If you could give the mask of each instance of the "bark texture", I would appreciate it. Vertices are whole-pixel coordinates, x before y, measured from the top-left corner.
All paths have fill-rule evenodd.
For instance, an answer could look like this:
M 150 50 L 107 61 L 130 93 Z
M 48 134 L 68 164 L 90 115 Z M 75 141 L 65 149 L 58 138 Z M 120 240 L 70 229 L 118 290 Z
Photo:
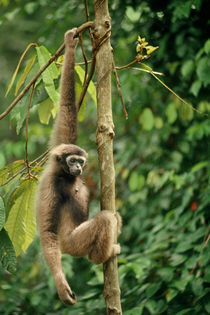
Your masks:
M 101 187 L 101 209 L 115 212 L 115 173 L 113 157 L 113 147 L 114 127 L 112 115 L 111 86 L 112 60 L 112 48 L 110 44 L 111 25 L 111 21 L 108 9 L 108 0 L 95 0 L 94 3 L 95 17 L 93 33 L 96 51 L 97 88 L 98 127 L 96 137 L 100 167 Z M 118 272 L 117 257 L 112 258 L 104 264 L 104 295 L 106 302 L 107 314 L 122 314 L 120 299 L 120 291 L 118 279 Z

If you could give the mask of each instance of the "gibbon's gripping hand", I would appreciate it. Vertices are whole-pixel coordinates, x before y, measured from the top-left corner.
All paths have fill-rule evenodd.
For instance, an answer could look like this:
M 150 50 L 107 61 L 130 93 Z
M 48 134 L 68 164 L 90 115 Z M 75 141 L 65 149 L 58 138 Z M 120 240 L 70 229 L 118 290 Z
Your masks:
M 57 279 L 56 284 L 58 294 L 62 302 L 67 305 L 73 305 L 77 302 L 77 298 L 74 292 L 73 292 L 65 279 Z
M 70 48 L 75 49 L 77 45 L 78 41 L 78 38 L 75 37 L 76 35 L 77 28 L 74 28 L 66 32 L 64 38 L 65 44 L 65 48 Z

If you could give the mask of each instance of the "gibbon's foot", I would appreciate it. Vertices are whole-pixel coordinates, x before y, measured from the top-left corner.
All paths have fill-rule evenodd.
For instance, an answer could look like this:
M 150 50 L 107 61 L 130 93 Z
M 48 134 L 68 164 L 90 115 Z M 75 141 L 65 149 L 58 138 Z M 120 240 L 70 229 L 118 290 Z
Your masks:
M 76 48 L 78 42 L 78 38 L 75 37 L 76 35 L 77 28 L 72 28 L 74 29 L 69 30 L 66 32 L 64 37 L 65 39 L 65 47 L 68 48 L 66 47 L 71 48 Z
M 116 211 L 115 216 L 117 220 L 117 235 L 118 237 L 121 233 L 122 223 L 122 219 L 119 213 L 117 212 Z
M 121 250 L 121 248 L 120 244 L 113 244 L 113 252 L 112 256 L 116 256 L 116 255 L 120 254 Z

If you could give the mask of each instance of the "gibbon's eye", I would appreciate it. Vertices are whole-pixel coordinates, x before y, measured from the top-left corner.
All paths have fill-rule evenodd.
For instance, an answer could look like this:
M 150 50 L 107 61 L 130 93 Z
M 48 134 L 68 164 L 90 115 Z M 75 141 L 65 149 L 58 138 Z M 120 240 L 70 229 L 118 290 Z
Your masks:
M 71 158 L 70 161 L 70 163 L 75 163 L 76 161 L 76 159 L 75 158 Z
M 84 164 L 84 160 L 82 159 L 78 159 L 78 161 L 82 166 Z

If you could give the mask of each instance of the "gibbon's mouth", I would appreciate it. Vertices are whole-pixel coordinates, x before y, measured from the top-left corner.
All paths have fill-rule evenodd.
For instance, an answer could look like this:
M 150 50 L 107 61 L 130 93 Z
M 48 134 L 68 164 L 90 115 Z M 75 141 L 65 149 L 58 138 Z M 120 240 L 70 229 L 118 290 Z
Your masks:
M 69 169 L 69 174 L 73 176 L 76 176 L 81 175 L 82 171 L 78 169 L 79 170 L 71 171 Z

